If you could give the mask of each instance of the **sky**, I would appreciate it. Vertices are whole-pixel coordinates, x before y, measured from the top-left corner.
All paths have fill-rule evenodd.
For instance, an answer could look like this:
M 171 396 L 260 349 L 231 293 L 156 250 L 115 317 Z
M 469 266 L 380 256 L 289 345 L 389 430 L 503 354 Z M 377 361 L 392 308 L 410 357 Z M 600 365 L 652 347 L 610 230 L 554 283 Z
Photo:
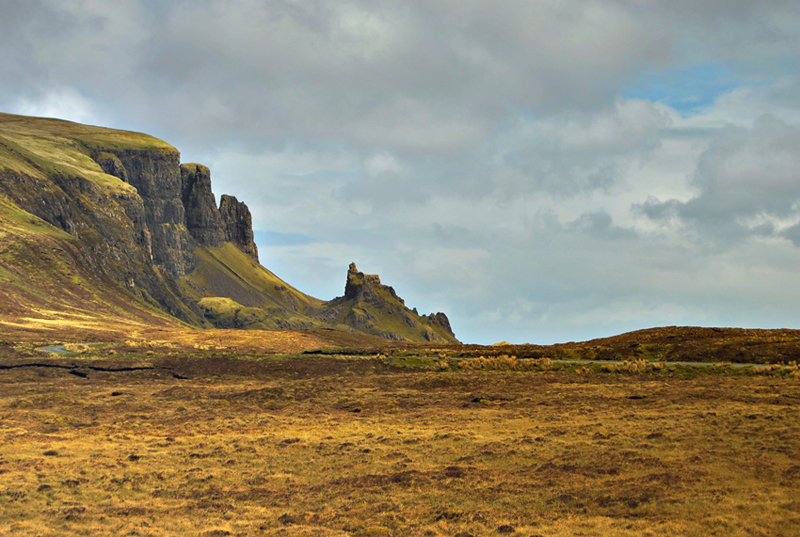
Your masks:
M 800 5 L 796 1 L 694 0 L 188 0 L 0 0 L 0 112 L 53 117 L 149 133 L 179 148 L 183 161 L 209 165 L 215 194 L 233 194 L 250 206 L 262 264 L 302 291 L 326 300 L 342 295 L 349 262 L 380 278 L 421 313 L 445 311 L 459 340 L 472 343 L 548 343 L 587 340 L 655 326 L 680 325 L 800 329 Z

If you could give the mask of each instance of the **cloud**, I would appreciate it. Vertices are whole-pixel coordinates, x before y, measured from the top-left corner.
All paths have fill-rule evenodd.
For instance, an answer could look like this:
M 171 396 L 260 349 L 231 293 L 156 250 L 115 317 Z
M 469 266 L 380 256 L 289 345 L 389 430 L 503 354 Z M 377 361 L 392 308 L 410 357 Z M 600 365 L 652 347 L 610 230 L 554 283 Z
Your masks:
M 88 99 L 73 88 L 62 88 L 42 93 L 37 99 L 33 100 L 26 98 L 19 99 L 15 105 L 16 111 L 23 115 L 67 119 L 75 122 L 102 125 L 104 124 L 103 118 L 104 114 L 96 109 L 94 101 Z
M 282 144 L 288 139 L 327 144 L 332 137 L 356 146 L 378 151 L 387 146 L 407 151 L 455 152 L 483 139 L 496 123 L 521 108 L 541 111 L 600 108 L 616 93 L 619 78 L 630 78 L 638 65 L 665 58 L 666 31 L 642 26 L 633 9 L 613 1 L 526 2 L 515 0 L 498 5 L 442 0 L 420 3 L 349 1 L 314 2 L 233 0 L 210 2 L 170 2 L 155 9 L 152 3 L 132 0 L 117 3 L 41 1 L 12 9 L 14 16 L 0 22 L 15 37 L 4 41 L 3 73 L 26 73 L 26 86 L 14 89 L 32 94 L 53 84 L 78 87 L 83 94 L 97 96 L 129 118 L 152 118 L 143 121 L 170 135 L 192 132 L 192 140 L 216 144 L 238 138 L 241 143 Z
M 671 118 L 648 101 L 632 99 L 618 99 L 613 106 L 591 114 L 572 113 L 565 116 L 553 116 L 522 121 L 518 126 L 499 136 L 494 142 L 496 154 L 492 164 L 502 163 L 510 177 L 515 177 L 514 188 L 518 183 L 530 192 L 543 191 L 558 195 L 568 196 L 588 191 L 609 189 L 614 186 L 625 168 L 638 160 L 644 160 L 661 142 L 660 129 L 668 125 Z
M 800 128 L 792 126 L 771 115 L 761 115 L 749 129 L 730 125 L 719 131 L 699 159 L 692 181 L 699 194 L 688 201 L 650 199 L 639 207 L 649 218 L 666 223 L 671 220 L 686 226 L 697 232 L 700 238 L 726 245 L 755 235 L 771 235 L 776 228 L 787 228 L 787 222 L 794 223 L 800 215 Z M 788 231 L 790 237 L 794 236 L 792 231 Z
M 632 229 L 614 225 L 612 216 L 603 210 L 598 212 L 591 212 L 582 214 L 579 218 L 570 225 L 571 229 L 584 232 L 593 237 L 599 239 L 615 240 L 626 239 L 633 239 L 637 237 L 637 233 Z

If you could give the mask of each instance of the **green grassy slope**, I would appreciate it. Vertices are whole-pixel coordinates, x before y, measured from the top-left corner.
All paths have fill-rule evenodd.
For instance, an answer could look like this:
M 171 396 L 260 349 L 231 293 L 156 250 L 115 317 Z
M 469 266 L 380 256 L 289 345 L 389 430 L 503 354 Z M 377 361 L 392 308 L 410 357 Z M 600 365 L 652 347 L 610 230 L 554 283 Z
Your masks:
M 127 282 L 115 279 L 108 271 L 126 272 L 115 258 L 119 249 L 130 247 L 131 228 L 118 232 L 112 227 L 126 222 L 125 211 L 117 201 L 122 198 L 138 198 L 136 188 L 105 172 L 91 157 L 101 148 L 177 153 L 175 148 L 148 135 L 89 126 L 61 120 L 20 116 L 0 113 L 0 302 L 7 306 L 0 313 L 0 321 L 23 330 L 44 330 L 59 323 L 73 323 L 74 327 L 125 325 L 180 325 L 178 321 L 163 311 L 145 289 L 126 289 Z M 20 203 L 43 206 L 43 211 L 71 215 L 72 234 L 21 208 Z M 172 296 L 178 310 L 185 307 L 166 281 L 155 284 L 160 291 Z M 108 235 L 114 235 L 119 244 L 107 244 Z M 150 269 L 150 281 L 158 280 L 159 274 Z M 103 249 L 108 256 L 103 263 L 97 255 Z
M 183 293 L 196 299 L 204 309 L 207 317 L 218 327 L 235 328 L 310 328 L 328 326 L 310 317 L 322 306 L 322 301 L 303 293 L 286 283 L 231 243 L 225 243 L 219 247 L 202 247 L 195 250 L 196 265 L 193 271 L 184 278 L 181 285 Z
M 93 152 L 109 149 L 177 153 L 176 149 L 167 143 L 145 134 L 84 125 L 63 120 L 22 116 L 0 113 L 0 170 L 10 170 L 38 178 L 43 178 L 55 173 L 63 175 L 83 177 L 106 189 L 122 192 L 136 192 L 133 187 L 113 176 L 104 173 L 99 165 L 91 157 Z

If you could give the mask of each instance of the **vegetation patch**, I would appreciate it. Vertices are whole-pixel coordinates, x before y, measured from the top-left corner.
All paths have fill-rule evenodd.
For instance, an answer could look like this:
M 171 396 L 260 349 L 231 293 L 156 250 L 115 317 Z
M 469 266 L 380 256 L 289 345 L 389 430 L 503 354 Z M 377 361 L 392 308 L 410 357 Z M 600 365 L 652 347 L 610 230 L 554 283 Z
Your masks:
M 475 535 L 711 535 L 787 534 L 787 529 L 800 527 L 800 512 L 792 502 L 800 482 L 797 412 L 800 408 L 799 379 L 775 373 L 684 377 L 660 376 L 658 372 L 558 369 L 541 358 L 527 368 L 511 355 L 460 360 L 450 352 L 361 356 L 313 354 L 237 354 L 226 331 L 195 331 L 216 338 L 216 349 L 186 351 L 185 340 L 129 339 L 108 356 L 109 346 L 48 363 L 79 368 L 86 377 L 71 375 L 67 368 L 17 367 L 0 370 L 0 440 L 12 449 L 0 454 L 0 534 L 71 535 Z M 0 346 L 0 358 L 7 365 L 22 362 L 29 350 Z M 483 362 L 486 367 L 458 366 Z

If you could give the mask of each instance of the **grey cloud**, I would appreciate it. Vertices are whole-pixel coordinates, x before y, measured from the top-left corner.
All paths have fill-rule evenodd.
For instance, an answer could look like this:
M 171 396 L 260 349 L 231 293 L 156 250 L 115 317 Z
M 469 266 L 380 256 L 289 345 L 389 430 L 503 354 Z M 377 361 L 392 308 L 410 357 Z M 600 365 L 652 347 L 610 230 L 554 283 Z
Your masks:
M 677 220 L 699 232 L 701 237 L 724 244 L 734 242 L 753 235 L 771 235 L 775 229 L 775 221 L 796 218 L 800 215 L 800 130 L 770 115 L 763 115 L 749 128 L 729 126 L 720 131 L 700 157 L 692 182 L 699 190 L 699 194 L 688 201 L 667 200 L 663 202 L 652 199 L 639 206 L 639 210 L 653 220 L 665 223 L 671 220 Z
M 406 179 L 399 179 L 395 177 L 388 178 L 384 177 L 379 179 L 365 179 L 349 183 L 336 191 L 334 195 L 343 203 L 355 202 L 367 202 L 370 206 L 370 210 L 379 210 L 389 206 L 396 206 L 402 204 L 414 204 L 425 203 L 429 197 L 428 193 L 421 189 L 419 185 Z
M 565 196 L 593 190 L 608 190 L 616 184 L 621 173 L 634 162 L 645 160 L 661 143 L 661 129 L 669 124 L 669 119 L 649 102 L 636 100 L 619 101 L 614 106 L 591 114 L 573 113 L 567 116 L 522 122 L 519 127 L 503 134 L 495 141 L 497 157 L 491 161 L 495 164 L 499 160 L 513 172 L 521 174 L 511 188 L 529 192 L 542 191 Z
M 163 5 L 155 18 L 148 3 L 131 1 L 114 3 L 115 11 L 100 3 L 45 2 L 17 15 L 15 21 L 38 25 L 50 16 L 59 22 L 59 31 L 23 36 L 6 50 L 35 49 L 22 65 L 7 61 L 3 71 L 41 69 L 49 79 L 38 79 L 42 86 L 74 85 L 133 118 L 145 117 L 167 137 L 192 131 L 192 138 L 210 144 L 239 137 L 243 142 L 279 143 L 289 138 L 308 143 L 336 138 L 361 147 L 392 146 L 403 150 L 452 152 L 481 140 L 497 121 L 522 108 L 543 111 L 571 108 L 596 109 L 616 93 L 620 78 L 631 77 L 637 66 L 663 59 L 668 51 L 663 42 L 665 32 L 642 27 L 629 7 L 615 2 L 554 2 L 454 3 L 444 0 L 408 3 L 356 1 L 352 2 L 229 1 L 221 2 L 174 2 Z
M 625 239 L 633 239 L 637 238 L 637 232 L 633 229 L 614 225 L 612 216 L 606 211 L 583 213 L 579 218 L 570 224 L 569 228 L 575 230 L 584 232 L 596 239 L 603 239 L 615 241 Z
M 792 63 L 800 46 L 800 10 L 795 0 L 766 0 L 758 2 L 747 0 L 617 0 L 619 4 L 625 5 L 642 23 L 669 33 L 671 42 L 671 55 L 667 62 L 674 65 L 687 64 L 702 64 L 710 62 L 731 62 L 732 66 L 748 76 L 764 77 L 763 82 L 778 74 L 782 76 L 786 73 L 787 62 Z
M 48 66 L 37 55 L 37 38 L 42 35 L 53 36 L 57 39 L 62 36 L 71 21 L 67 20 L 45 7 L 41 1 L 34 0 L 29 2 L 7 2 L 2 9 L 0 19 L 0 72 L 3 81 L 0 97 L 12 95 L 24 94 L 33 97 L 40 95 L 43 89 L 47 87 L 49 82 Z
M 634 211 L 638 212 L 651 219 L 662 224 L 667 224 L 679 217 L 681 204 L 678 200 L 670 200 L 663 202 L 654 197 L 650 196 L 646 202 L 633 205 Z
M 790 227 L 783 231 L 782 236 L 786 238 L 791 241 L 794 246 L 800 248 L 800 223 Z

